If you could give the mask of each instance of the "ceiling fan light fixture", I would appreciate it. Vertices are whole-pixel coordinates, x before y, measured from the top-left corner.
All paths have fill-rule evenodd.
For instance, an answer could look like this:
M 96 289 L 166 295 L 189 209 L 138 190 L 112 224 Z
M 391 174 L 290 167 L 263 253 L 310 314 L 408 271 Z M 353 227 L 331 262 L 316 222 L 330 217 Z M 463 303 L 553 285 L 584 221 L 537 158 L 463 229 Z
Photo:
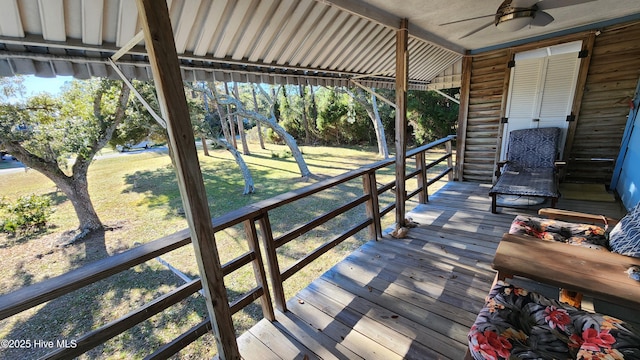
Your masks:
M 535 9 L 529 8 L 513 8 L 506 12 L 501 15 L 496 15 L 495 26 L 500 30 L 506 32 L 511 32 L 519 30 L 531 24 L 531 23 L 535 16 Z

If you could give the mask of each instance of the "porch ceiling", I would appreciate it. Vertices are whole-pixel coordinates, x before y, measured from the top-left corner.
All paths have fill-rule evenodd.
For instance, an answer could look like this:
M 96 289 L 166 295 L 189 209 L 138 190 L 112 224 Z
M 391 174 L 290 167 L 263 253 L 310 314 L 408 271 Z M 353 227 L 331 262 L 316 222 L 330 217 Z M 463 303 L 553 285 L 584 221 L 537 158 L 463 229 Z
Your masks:
M 368 85 L 376 87 L 392 87 L 395 67 L 395 31 L 402 18 L 409 18 L 409 75 L 412 88 L 424 88 L 441 73 L 460 60 L 465 52 L 498 45 L 624 17 L 640 17 L 640 3 L 636 0 L 596 0 L 583 4 L 548 11 L 556 20 L 543 28 L 526 28 L 516 32 L 504 33 L 491 26 L 471 36 L 459 39 L 463 35 L 493 18 L 486 18 L 444 26 L 438 25 L 445 22 L 494 13 L 502 0 L 430 0 L 188 0 L 168 0 L 177 50 L 180 57 L 185 80 L 228 80 L 274 83 L 291 83 L 308 82 L 313 84 L 344 85 L 352 78 L 359 78 Z M 131 0 L 0 0 L 0 76 L 11 76 L 15 74 L 35 74 L 42 77 L 64 75 L 85 78 L 92 76 L 117 77 L 106 60 L 134 37 L 141 27 L 135 2 Z M 118 61 L 127 77 L 142 79 L 152 78 L 143 43 L 142 41 Z

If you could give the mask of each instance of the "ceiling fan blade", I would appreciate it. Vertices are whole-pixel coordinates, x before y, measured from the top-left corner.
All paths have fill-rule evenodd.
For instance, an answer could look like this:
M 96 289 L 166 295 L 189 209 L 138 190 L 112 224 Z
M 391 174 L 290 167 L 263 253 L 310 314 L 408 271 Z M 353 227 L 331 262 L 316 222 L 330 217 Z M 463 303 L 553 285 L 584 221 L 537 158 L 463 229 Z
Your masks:
M 486 15 L 485 15 L 474 17 L 458 20 L 440 24 L 438 25 L 443 26 L 458 23 L 473 20 L 489 17 L 495 17 L 495 12 L 494 14 Z
M 511 6 L 513 7 L 520 8 L 529 8 L 539 3 L 542 0 L 512 0 L 511 2 Z
M 545 26 L 554 21 L 554 17 L 549 14 L 543 11 L 536 11 L 535 18 L 531 21 L 531 25 L 540 27 Z
M 494 25 L 494 21 L 492 21 L 488 23 L 483 25 L 482 26 L 475 29 L 461 37 L 458 39 L 462 39 L 472 35 L 490 26 Z
M 590 2 L 597 1 L 595 0 L 541 0 L 536 3 L 538 10 L 548 10 L 553 9 L 570 6 L 578 5 Z

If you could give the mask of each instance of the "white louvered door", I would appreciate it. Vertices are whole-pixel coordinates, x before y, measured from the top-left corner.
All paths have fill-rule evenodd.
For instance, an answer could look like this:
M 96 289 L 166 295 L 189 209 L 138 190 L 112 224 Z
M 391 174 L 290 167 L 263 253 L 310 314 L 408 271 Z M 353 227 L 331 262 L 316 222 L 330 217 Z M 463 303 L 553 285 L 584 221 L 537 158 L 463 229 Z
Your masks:
M 505 159 L 507 148 L 509 131 L 527 128 L 546 127 L 558 127 L 563 129 L 560 145 L 560 152 L 563 150 L 568 126 L 567 117 L 571 112 L 580 61 L 578 54 L 581 43 L 578 42 L 516 54 L 515 65 L 512 69 L 506 113 L 508 120 L 504 127 L 501 159 Z

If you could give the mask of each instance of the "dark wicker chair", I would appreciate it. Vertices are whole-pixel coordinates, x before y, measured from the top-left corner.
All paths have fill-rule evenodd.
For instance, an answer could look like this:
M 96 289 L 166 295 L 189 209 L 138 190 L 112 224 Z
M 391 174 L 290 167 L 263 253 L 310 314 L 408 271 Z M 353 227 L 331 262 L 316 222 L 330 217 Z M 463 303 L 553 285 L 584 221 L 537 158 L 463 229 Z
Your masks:
M 532 128 L 512 131 L 509 136 L 507 160 L 499 164 L 497 172 L 498 180 L 491 189 L 489 193 L 492 198 L 492 212 L 497 213 L 497 195 L 513 195 L 527 197 L 540 197 L 551 200 L 551 207 L 555 207 L 559 195 L 557 176 L 557 165 L 558 147 L 561 130 L 557 128 Z

